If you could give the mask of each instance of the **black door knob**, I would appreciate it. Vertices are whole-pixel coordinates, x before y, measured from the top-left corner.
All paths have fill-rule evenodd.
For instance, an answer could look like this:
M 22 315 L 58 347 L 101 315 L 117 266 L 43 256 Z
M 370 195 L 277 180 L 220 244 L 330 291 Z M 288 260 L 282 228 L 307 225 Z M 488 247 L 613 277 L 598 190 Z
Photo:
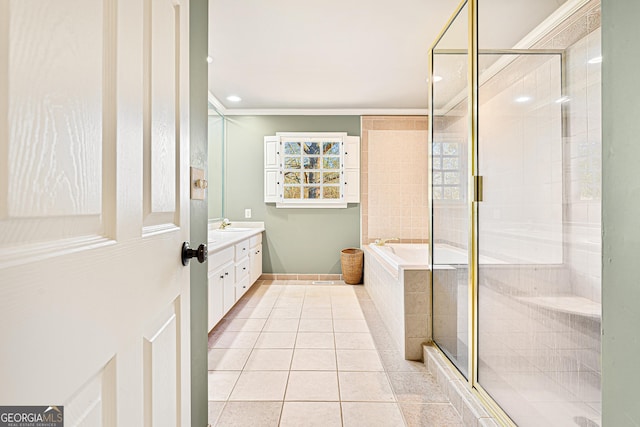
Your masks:
M 197 249 L 191 249 L 188 242 L 184 242 L 182 248 L 182 255 L 181 253 L 182 265 L 187 266 L 191 258 L 197 258 L 198 262 L 203 263 L 207 260 L 208 256 L 208 250 L 206 244 L 200 244 Z

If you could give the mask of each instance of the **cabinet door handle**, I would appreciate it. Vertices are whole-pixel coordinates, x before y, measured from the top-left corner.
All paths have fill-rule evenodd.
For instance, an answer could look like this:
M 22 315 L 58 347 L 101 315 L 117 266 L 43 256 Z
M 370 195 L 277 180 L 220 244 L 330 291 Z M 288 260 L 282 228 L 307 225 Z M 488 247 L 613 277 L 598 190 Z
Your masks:
M 220 278 L 223 279 L 224 279 L 224 275 L 221 275 Z
M 243 271 L 246 270 L 246 267 L 243 267 Z
M 229 276 L 227 275 L 230 273 L 226 272 L 224 274 L 225 276 Z

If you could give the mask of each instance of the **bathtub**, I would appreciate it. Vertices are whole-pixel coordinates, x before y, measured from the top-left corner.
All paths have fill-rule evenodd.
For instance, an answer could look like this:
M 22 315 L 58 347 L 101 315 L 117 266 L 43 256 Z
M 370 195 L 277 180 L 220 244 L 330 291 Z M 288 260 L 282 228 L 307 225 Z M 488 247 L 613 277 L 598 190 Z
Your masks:
M 379 260 L 388 271 L 397 278 L 401 273 L 402 270 L 430 270 L 431 267 L 428 262 L 429 256 L 429 244 L 387 244 L 380 246 L 371 243 L 369 247 L 373 253 L 379 257 Z M 437 244 L 434 248 L 434 258 L 437 265 L 463 265 L 468 263 L 467 253 L 463 250 L 446 244 Z M 482 257 L 483 261 L 490 263 L 497 263 L 497 261 Z
M 372 244 L 364 247 L 365 262 L 364 285 L 388 330 L 396 348 L 409 360 L 420 360 L 422 356 L 422 343 L 431 341 L 431 277 L 428 262 L 428 252 L 429 248 L 427 244 L 387 244 L 381 247 Z

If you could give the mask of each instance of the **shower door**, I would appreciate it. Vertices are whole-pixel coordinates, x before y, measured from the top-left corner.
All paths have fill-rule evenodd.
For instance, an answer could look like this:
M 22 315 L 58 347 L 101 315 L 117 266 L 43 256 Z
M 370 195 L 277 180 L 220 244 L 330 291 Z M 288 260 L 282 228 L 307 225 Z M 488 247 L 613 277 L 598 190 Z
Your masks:
M 480 83 L 478 91 L 478 157 L 479 173 L 483 178 L 483 200 L 478 206 L 478 356 L 477 367 L 478 383 L 519 426 L 597 426 L 599 391 L 599 304 L 581 294 L 573 260 L 576 250 L 571 241 L 578 230 L 570 218 L 575 205 L 571 203 L 571 182 L 564 182 L 575 162 L 569 148 L 565 159 L 563 146 L 570 142 L 568 125 L 575 126 L 580 117 L 575 113 L 579 99 L 567 95 L 572 89 L 564 86 L 565 51 L 528 50 L 523 52 L 507 51 L 496 54 L 480 49 L 479 54 Z M 581 241 L 578 255 L 585 257 L 589 244 Z
M 433 79 L 431 105 L 434 112 L 431 116 L 431 180 L 432 241 L 433 340 L 465 377 L 469 375 L 469 350 L 470 346 L 468 258 L 467 253 L 469 234 L 467 168 L 470 151 L 468 147 L 467 72 L 469 59 L 466 48 L 467 7 L 463 7 L 450 24 L 443 35 L 432 50 L 431 61 Z

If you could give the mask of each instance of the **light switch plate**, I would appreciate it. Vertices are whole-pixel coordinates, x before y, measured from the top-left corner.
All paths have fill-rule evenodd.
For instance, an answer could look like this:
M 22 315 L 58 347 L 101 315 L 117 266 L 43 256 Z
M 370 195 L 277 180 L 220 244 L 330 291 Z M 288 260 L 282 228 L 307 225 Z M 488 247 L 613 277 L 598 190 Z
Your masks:
M 192 200 L 204 200 L 206 195 L 206 187 L 207 183 L 205 179 L 205 173 L 204 169 L 192 167 L 190 169 L 190 186 L 191 190 L 190 192 L 190 196 Z M 196 185 L 201 182 L 200 186 Z M 201 184 L 204 183 L 204 186 Z

